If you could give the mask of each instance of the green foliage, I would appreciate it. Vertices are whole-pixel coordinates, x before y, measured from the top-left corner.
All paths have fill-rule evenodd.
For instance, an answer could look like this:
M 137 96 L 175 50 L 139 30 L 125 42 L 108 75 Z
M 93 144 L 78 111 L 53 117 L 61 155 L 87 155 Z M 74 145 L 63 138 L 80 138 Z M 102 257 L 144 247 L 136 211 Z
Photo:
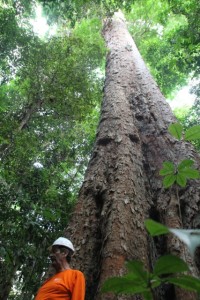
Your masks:
M 0 86 L 0 154 L 1 158 L 0 175 L 0 197 L 1 201 L 0 220 L 1 238 L 5 244 L 0 245 L 2 261 L 0 288 L 1 292 L 13 281 L 18 293 L 14 289 L 10 293 L 9 299 L 31 299 L 41 281 L 43 272 L 48 264 L 46 248 L 60 234 L 67 223 L 77 195 L 94 141 L 99 115 L 99 106 L 102 94 L 103 76 L 99 75 L 104 64 L 106 51 L 101 36 L 101 18 L 110 17 L 119 7 L 131 13 L 129 17 L 131 29 L 142 52 L 161 88 L 166 94 L 170 94 L 175 85 L 183 83 L 190 72 L 198 69 L 198 39 L 199 25 L 197 21 L 199 3 L 192 1 L 190 6 L 180 0 L 180 5 L 173 1 L 161 1 L 153 2 L 149 0 L 144 2 L 99 0 L 94 1 L 86 0 L 67 1 L 59 0 L 41 0 L 49 22 L 59 21 L 59 28 L 57 36 L 41 40 L 33 34 L 29 21 L 34 14 L 35 1 L 18 0 L 18 1 L 9 0 L 0 2 Z M 192 166 L 179 166 L 179 178 L 176 172 L 178 167 L 173 164 L 173 169 L 176 174 L 172 173 L 172 166 L 165 165 L 163 176 L 172 176 L 168 179 L 184 184 L 184 178 L 193 178 L 198 175 Z M 133 267 L 144 289 L 142 293 L 146 299 L 151 299 L 150 285 L 145 276 L 149 275 L 139 262 L 127 265 L 132 275 L 130 280 L 136 280 L 131 270 Z M 160 284 L 159 278 L 149 279 L 152 287 Z M 193 123 L 198 115 L 198 110 L 190 114 Z M 182 178 L 180 172 L 185 173 Z
M 187 275 L 182 274 L 182 275 L 177 278 L 168 278 L 168 282 L 190 291 L 197 291 L 199 294 L 200 290 L 200 280 L 194 277 Z
M 195 179 L 199 178 L 199 172 L 196 170 L 192 168 L 192 167 L 194 163 L 194 161 L 192 160 L 187 159 L 182 161 L 178 164 L 177 170 L 178 168 L 178 174 L 184 177 L 188 178 Z
M 0 222 L 1 238 L 4 242 L 1 253 L 1 266 L 0 277 L 5 279 L 0 284 L 0 298 L 7 297 L 2 295 L 3 291 L 13 282 L 15 289 L 7 292 L 10 294 L 9 299 L 31 299 L 41 282 L 44 271 L 48 268 L 47 249 L 54 239 L 62 234 L 63 230 L 66 226 L 78 193 L 94 140 L 96 128 L 99 116 L 99 106 L 102 94 L 103 77 L 99 77 L 97 70 L 104 63 L 105 47 L 99 32 L 102 23 L 97 19 L 79 21 L 67 38 L 65 31 L 59 31 L 59 35 L 47 40 L 42 40 L 30 34 L 29 30 L 23 30 L 23 36 L 20 41 L 14 39 L 15 43 L 9 44 L 4 53 L 4 61 L 0 66 L 4 77 L 1 82 L 0 93 L 0 124 L 1 128 L 0 139 L 1 143 L 0 150 L 1 161 L 0 174 L 0 197 L 1 201 Z M 10 31 L 5 33 L 5 41 L 11 42 L 11 36 Z M 13 27 L 17 31 L 22 32 L 17 21 Z M 11 54 L 17 48 L 17 58 Z
M 179 1 L 156 1 L 147 0 L 143 1 L 135 1 L 131 7 L 131 11 L 127 15 L 130 30 L 142 55 L 150 69 L 159 86 L 166 97 L 171 98 L 173 95 L 173 91 L 186 84 L 189 74 L 193 73 L 197 77 L 199 73 L 199 68 L 200 66 L 198 57 L 199 41 L 198 37 L 200 29 L 199 24 L 196 19 L 200 11 L 200 6 L 199 1 L 192 0 L 188 1 L 181 0 Z
M 181 140 L 182 136 L 183 126 L 179 123 L 173 123 L 175 124 L 170 124 L 170 125 L 168 129 L 169 131 L 176 139 Z
M 185 135 L 185 140 L 191 141 L 200 139 L 200 125 L 196 125 L 186 130 Z
M 175 114 L 176 116 L 182 124 L 184 128 L 185 131 L 190 128 L 197 125 L 200 125 L 200 97 L 199 88 L 197 84 L 195 88 L 193 88 L 193 92 L 197 94 L 197 97 L 195 101 L 193 106 L 183 114 L 185 115 L 182 116 L 179 111 L 176 111 Z M 199 152 L 200 150 L 200 141 L 199 139 L 197 140 L 191 140 L 192 143 Z M 198 135 L 198 131 L 197 129 L 197 133 Z
M 148 231 L 149 232 L 151 236 L 157 236 L 162 234 L 166 234 L 169 233 L 169 229 L 165 226 L 153 220 L 149 219 L 148 218 L 145 222 L 145 226 Z
M 164 176 L 167 175 L 173 174 L 175 172 L 175 168 L 173 163 L 171 162 L 166 161 L 166 162 L 163 163 L 163 169 L 160 170 L 160 175 Z
M 200 234 L 200 230 L 198 229 L 179 229 L 169 228 L 153 220 L 149 219 L 148 218 L 145 222 L 145 226 L 147 230 L 150 234 L 152 236 L 156 236 L 164 234 L 171 233 L 178 237 L 181 241 L 185 243 L 189 250 L 192 256 L 194 255 L 196 249 L 200 244 L 200 238 L 199 240 Z
M 160 171 L 159 174 L 163 176 L 164 176 L 163 183 L 164 187 L 167 188 L 171 186 L 175 183 L 182 187 L 186 187 L 187 179 L 198 179 L 200 176 L 199 171 L 193 168 L 192 167 L 195 161 L 186 159 L 186 160 L 181 161 L 178 165 L 178 166 L 175 165 L 171 162 L 165 162 L 163 163 L 163 167 Z
M 107 280 L 106 281 L 103 286 L 102 291 L 102 292 L 106 292 L 110 291 L 119 294 L 123 293 L 128 294 L 136 294 L 140 293 L 147 292 L 149 291 L 148 284 L 149 276 L 148 272 L 144 269 L 144 264 L 143 266 L 142 262 L 136 261 L 131 261 L 127 263 L 128 272 L 125 276 L 119 277 L 114 277 Z
M 126 275 L 119 277 L 115 277 L 107 279 L 104 283 L 102 289 L 102 293 L 108 292 L 112 292 L 116 294 L 141 294 L 145 300 L 153 299 L 153 293 L 154 289 L 161 285 L 170 283 L 177 286 L 190 291 L 194 291 L 200 294 L 200 280 L 192 276 L 184 274 L 189 271 L 189 268 L 185 261 L 175 256 L 168 254 L 160 257 L 156 262 L 153 268 L 152 272 L 146 271 L 144 266 L 142 262 L 138 261 L 131 261 L 126 263 L 127 271 Z M 171 229 L 159 223 L 150 219 L 145 221 L 145 225 L 151 236 L 155 236 L 163 234 L 172 233 L 185 242 L 190 249 L 195 248 L 200 244 L 199 239 L 199 230 L 180 230 L 176 229 Z M 193 239 L 193 235 L 198 235 L 198 242 Z M 183 232 L 188 237 L 183 239 Z
M 196 179 L 200 178 L 200 174 L 199 171 L 193 168 L 194 162 L 195 161 L 188 159 L 186 159 L 181 161 L 178 165 L 173 163 L 169 161 L 163 162 L 163 167 L 160 171 L 159 174 L 164 177 L 163 181 L 163 185 L 166 189 L 170 187 L 175 183 L 182 187 L 185 187 L 187 183 L 187 179 Z M 184 137 L 185 140 L 195 140 L 200 139 L 200 126 L 196 125 L 186 130 Z M 169 126 L 169 131 L 176 139 L 181 140 L 183 135 L 183 127 L 182 125 L 178 123 L 174 123 Z
M 157 261 L 154 267 L 154 275 L 160 276 L 162 275 L 174 273 L 181 272 L 189 271 L 189 269 L 186 263 L 181 259 L 175 256 L 171 255 L 164 255 L 166 256 L 161 256 Z
M 129 12 L 134 1 L 130 0 L 123 1 L 119 0 L 72 0 L 68 1 L 62 0 L 39 0 L 43 7 L 49 23 L 54 22 L 59 22 L 60 18 L 62 21 L 66 20 L 70 21 L 71 25 L 74 26 L 76 22 L 82 18 L 85 18 L 97 16 L 101 17 L 102 19 L 106 17 L 111 17 L 114 13 L 120 9 L 123 9 Z
M 123 293 L 130 294 L 142 293 L 143 292 L 148 291 L 148 287 L 146 282 L 148 278 L 144 279 L 141 275 L 141 273 L 147 277 L 148 273 L 142 268 L 144 267 L 142 263 L 137 261 L 132 261 L 128 263 L 130 263 L 135 266 L 137 266 L 135 270 L 134 271 L 136 272 L 132 272 L 132 271 L 125 276 L 118 278 L 120 277 L 114 277 L 107 280 L 104 285 L 101 292 L 105 292 L 109 291 L 114 292 L 117 294 Z M 138 275 L 138 267 L 140 264 L 141 269 Z
M 174 114 L 180 123 L 183 125 L 183 123 L 190 110 L 190 107 L 186 105 L 187 106 L 175 108 L 173 111 Z
M 175 256 L 171 255 L 166 255 L 161 257 L 157 260 L 153 270 L 153 272 L 148 272 L 144 267 L 143 263 L 139 261 L 132 261 L 127 263 L 127 267 L 128 271 L 126 275 L 119 277 L 115 277 L 107 279 L 103 285 L 102 290 L 103 293 L 108 292 L 113 292 L 116 294 L 141 294 L 146 300 L 153 299 L 153 289 L 159 286 L 167 283 L 171 283 L 175 285 L 179 286 L 187 290 L 191 290 L 193 291 L 200 292 L 200 280 L 189 275 L 181 274 L 184 272 L 189 271 L 187 264 L 181 259 Z

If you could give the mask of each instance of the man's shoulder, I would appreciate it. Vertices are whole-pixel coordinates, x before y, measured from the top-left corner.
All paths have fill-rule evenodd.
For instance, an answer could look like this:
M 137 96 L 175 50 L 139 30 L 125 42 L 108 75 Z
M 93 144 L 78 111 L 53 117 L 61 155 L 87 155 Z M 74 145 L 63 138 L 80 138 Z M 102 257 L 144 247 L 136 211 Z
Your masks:
M 79 276 L 84 276 L 83 272 L 81 272 L 81 271 L 76 269 L 72 269 L 72 270 L 74 273 L 75 274 Z
M 67 275 L 67 272 L 72 274 L 80 276 L 84 276 L 83 272 L 79 271 L 81 270 L 73 269 L 69 269 L 64 271 Z
M 78 280 L 85 281 L 85 277 L 83 273 L 84 272 L 79 271 L 81 270 L 73 269 L 67 269 L 69 270 L 65 270 L 62 275 L 63 279 L 65 278 L 69 280 L 69 279 L 73 281 L 76 280 L 74 281 Z

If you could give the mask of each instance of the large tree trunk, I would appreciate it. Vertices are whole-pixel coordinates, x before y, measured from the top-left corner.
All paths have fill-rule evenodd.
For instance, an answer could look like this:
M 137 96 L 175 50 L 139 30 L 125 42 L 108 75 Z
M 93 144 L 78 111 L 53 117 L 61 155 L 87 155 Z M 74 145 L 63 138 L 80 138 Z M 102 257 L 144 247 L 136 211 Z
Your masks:
M 100 122 L 93 154 L 88 167 L 78 200 L 70 225 L 66 230 L 66 235 L 72 239 L 76 247 L 75 266 L 85 273 L 88 287 L 86 300 L 103 299 L 142 299 L 135 296 L 123 297 L 99 294 L 99 289 L 106 278 L 124 273 L 124 261 L 136 259 L 143 261 L 147 268 L 151 269 L 157 257 L 166 252 L 176 253 L 181 256 L 185 255 L 184 247 L 181 243 L 170 238 L 164 241 L 160 239 L 154 240 L 147 236 L 144 226 L 145 219 L 150 217 L 172 227 L 193 227 L 193 221 L 198 214 L 199 198 L 199 185 L 194 181 L 186 188 L 179 191 L 181 210 L 182 217 L 179 213 L 179 207 L 175 192 L 163 189 L 159 171 L 164 160 L 175 161 L 191 156 L 199 162 L 199 158 L 189 143 L 177 141 L 168 133 L 168 127 L 175 119 L 170 108 L 148 71 L 126 27 L 125 21 L 116 14 L 113 19 L 106 22 L 103 33 L 108 49 L 104 95 Z M 180 290 L 167 289 L 155 293 L 155 299 L 195 299 L 194 295 Z

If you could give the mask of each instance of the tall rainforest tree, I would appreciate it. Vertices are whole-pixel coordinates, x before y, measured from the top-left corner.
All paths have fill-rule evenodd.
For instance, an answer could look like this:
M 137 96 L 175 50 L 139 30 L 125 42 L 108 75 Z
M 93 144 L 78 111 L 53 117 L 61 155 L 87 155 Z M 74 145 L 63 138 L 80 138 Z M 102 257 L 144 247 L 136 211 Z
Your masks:
M 87 300 L 102 299 L 140 299 L 136 297 L 117 297 L 110 295 L 101 295 L 100 289 L 105 279 L 125 272 L 124 261 L 134 259 L 142 260 L 151 271 L 157 257 L 167 252 L 174 253 L 189 261 L 188 254 L 177 240 L 150 239 L 144 228 L 144 220 L 149 217 L 171 227 L 199 228 L 199 186 L 194 180 L 187 188 L 164 190 L 159 173 L 163 161 L 169 160 L 175 163 L 184 158 L 193 158 L 199 167 L 200 159 L 190 144 L 175 140 L 168 132 L 169 124 L 176 121 L 168 105 L 148 71 L 126 27 L 123 15 L 110 16 L 121 7 L 126 11 L 129 28 L 163 93 L 168 96 L 177 85 L 183 84 L 192 71 L 196 77 L 200 67 L 198 54 L 199 44 L 199 24 L 196 20 L 200 7 L 199 1 L 158 1 L 154 10 L 155 2 L 150 0 L 141 1 L 79 0 L 40 0 L 49 22 L 58 22 L 59 29 L 57 35 L 42 40 L 33 34 L 29 22 L 35 7 L 36 0 L 0 0 L 0 123 L 1 127 L 0 144 L 0 229 L 1 233 L 0 254 L 0 299 L 29 300 L 33 298 L 47 268 L 46 249 L 54 238 L 61 234 L 68 222 L 93 143 L 95 128 L 98 118 L 97 112 L 102 93 L 102 76 L 99 71 L 102 67 L 105 50 L 100 33 L 102 23 L 104 23 L 103 35 L 107 49 L 106 75 L 100 121 L 92 154 L 69 227 L 65 230 L 65 235 L 74 241 L 76 252 L 73 264 L 85 273 L 87 281 Z M 193 295 L 169 286 L 164 290 L 156 290 L 155 299 L 195 299 Z M 194 274 L 199 275 L 198 260 L 192 263 Z
M 169 192 L 163 188 L 158 172 L 161 167 L 163 161 L 172 161 L 176 163 L 181 159 L 188 157 L 193 158 L 200 166 L 200 158 L 191 145 L 185 142 L 176 141 L 169 135 L 168 128 L 169 124 L 176 121 L 169 106 L 148 71 L 126 27 L 125 20 L 116 13 L 113 18 L 106 21 L 103 32 L 108 50 L 106 69 L 106 77 L 101 115 L 94 149 L 79 196 L 79 200 L 69 226 L 66 231 L 66 235 L 71 237 L 76 245 L 76 267 L 81 268 L 86 274 L 88 286 L 87 299 L 140 299 L 136 297 L 123 297 L 101 294 L 99 289 L 106 278 L 115 275 L 124 273 L 124 261 L 135 259 L 142 260 L 150 270 L 153 266 L 156 257 L 166 252 L 175 253 L 190 262 L 186 251 L 180 243 L 170 238 L 162 242 L 149 239 L 144 228 L 144 220 L 150 217 L 172 228 L 177 227 L 189 228 L 195 225 L 195 220 L 198 216 L 199 199 L 199 184 L 193 181 L 188 188 L 177 190 L 173 187 Z M 195 294 L 170 287 L 163 291 L 158 290 L 155 294 L 155 299 L 196 299 Z M 198 274 L 197 266 L 193 264 L 194 273 Z

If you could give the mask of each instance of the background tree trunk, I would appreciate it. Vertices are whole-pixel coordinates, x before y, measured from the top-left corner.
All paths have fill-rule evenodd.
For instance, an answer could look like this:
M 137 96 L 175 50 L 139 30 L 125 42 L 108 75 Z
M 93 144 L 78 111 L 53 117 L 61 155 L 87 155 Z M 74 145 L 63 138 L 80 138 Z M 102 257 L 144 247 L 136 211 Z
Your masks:
M 1 273 L 0 282 L 1 289 L 0 292 L 0 299 L 3 300 L 7 300 L 9 296 L 12 287 L 13 281 L 13 279 L 16 273 L 18 265 L 17 264 L 13 264 L 12 267 L 12 269 L 8 270 L 4 270 L 6 269 L 2 267 L 4 266 L 0 263 L 0 275 Z
M 176 121 L 169 106 L 148 71 L 127 29 L 123 16 L 115 14 L 112 20 L 107 20 L 103 32 L 108 49 L 104 95 L 101 116 L 94 149 L 79 196 L 79 200 L 77 204 L 69 226 L 66 230 L 66 235 L 72 239 L 76 247 L 75 266 L 85 273 L 87 280 L 87 299 L 142 299 L 138 296 L 124 297 L 126 296 L 100 295 L 99 289 L 106 278 L 124 273 L 124 261 L 136 259 L 144 262 L 150 270 L 157 257 L 167 252 L 176 252 L 180 257 L 184 255 L 183 246 L 177 239 L 175 244 L 172 238 L 154 240 L 148 236 L 144 227 L 145 218 L 152 218 L 166 224 L 171 227 L 195 227 L 193 222 L 198 215 L 199 207 L 199 185 L 194 180 L 187 188 L 178 190 L 181 208 L 181 217 L 178 210 L 179 205 L 175 192 L 163 189 L 159 172 L 163 161 L 169 160 L 176 162 L 182 159 L 190 157 L 200 163 L 199 158 L 190 144 L 185 142 L 175 140 L 168 132 L 169 124 Z M 180 290 L 176 292 L 171 288 L 155 293 L 155 299 L 195 299 L 195 295 Z M 193 270 L 197 271 L 193 264 Z

